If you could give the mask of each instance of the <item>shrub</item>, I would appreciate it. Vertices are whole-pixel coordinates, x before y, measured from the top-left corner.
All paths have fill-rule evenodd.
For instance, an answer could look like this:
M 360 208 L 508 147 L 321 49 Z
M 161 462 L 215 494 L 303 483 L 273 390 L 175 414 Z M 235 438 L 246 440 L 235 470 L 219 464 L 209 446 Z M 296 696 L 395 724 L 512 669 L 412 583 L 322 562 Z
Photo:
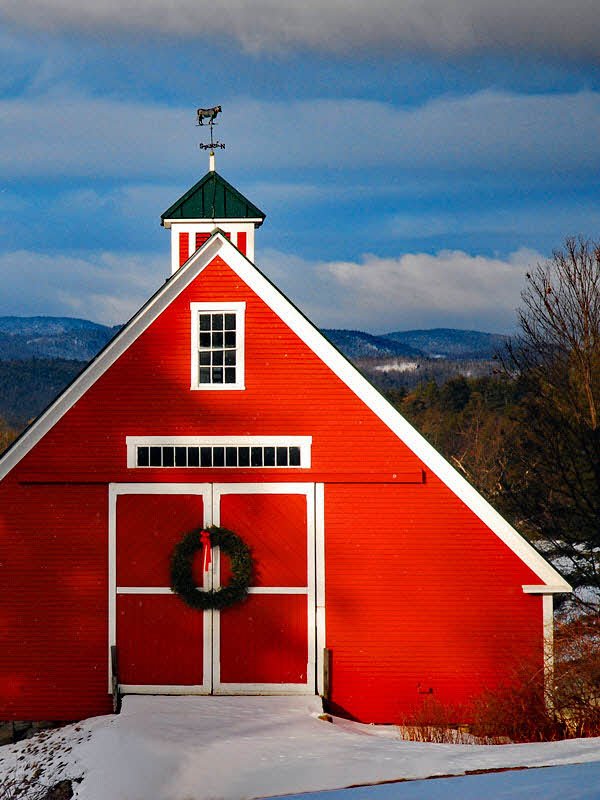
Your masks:
M 453 709 L 430 698 L 426 699 L 420 709 L 406 718 L 400 728 L 402 738 L 414 741 L 495 744 L 514 742 L 549 741 L 568 738 L 600 736 L 600 616 L 594 613 L 557 622 L 555 626 L 554 664 L 523 663 L 511 671 L 504 683 L 484 692 L 474 700 L 469 709 Z M 544 672 L 552 674 L 553 669 L 553 680 L 544 684 Z M 457 724 L 461 720 L 469 724 Z
M 582 616 L 556 622 L 555 629 L 554 663 L 545 665 L 552 676 L 552 682 L 545 686 L 540 669 L 532 669 L 530 664 L 523 664 L 505 684 L 483 694 L 474 704 L 473 732 L 480 736 L 506 735 L 514 742 L 552 740 L 600 735 L 600 617 L 593 612 Z

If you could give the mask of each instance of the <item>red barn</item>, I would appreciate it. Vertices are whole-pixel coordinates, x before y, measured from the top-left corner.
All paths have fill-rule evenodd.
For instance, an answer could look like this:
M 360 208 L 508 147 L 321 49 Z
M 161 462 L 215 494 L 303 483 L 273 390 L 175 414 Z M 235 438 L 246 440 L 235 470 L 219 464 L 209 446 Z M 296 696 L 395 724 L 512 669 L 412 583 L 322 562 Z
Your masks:
M 542 659 L 552 648 L 552 593 L 570 590 L 561 576 L 419 435 L 254 265 L 254 236 L 265 215 L 212 170 L 162 215 L 172 237 L 172 275 L 66 390 L 13 445 L 0 460 L 1 613 L 0 719 L 73 720 L 111 710 L 111 646 L 117 645 L 120 689 L 126 693 L 181 694 L 327 694 L 333 710 L 367 722 L 397 722 L 429 696 L 448 706 L 463 705 L 507 675 L 517 660 Z M 250 548 L 254 568 L 246 598 L 222 608 L 191 608 L 172 588 L 171 559 L 178 547 L 211 526 L 228 529 Z M 203 598 L 233 580 L 230 564 L 214 546 L 211 565 L 202 565 L 187 556 Z

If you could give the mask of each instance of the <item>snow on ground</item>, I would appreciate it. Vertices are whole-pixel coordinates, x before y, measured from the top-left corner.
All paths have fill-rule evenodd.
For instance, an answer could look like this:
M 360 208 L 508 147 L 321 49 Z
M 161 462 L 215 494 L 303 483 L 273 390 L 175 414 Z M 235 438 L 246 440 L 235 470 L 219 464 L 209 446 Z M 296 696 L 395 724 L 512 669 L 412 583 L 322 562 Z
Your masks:
M 400 741 L 394 727 L 378 727 L 337 720 L 333 724 L 317 719 L 321 709 L 318 698 L 266 697 L 169 697 L 127 696 L 120 715 L 98 717 L 0 749 L 0 777 L 30 774 L 38 766 L 45 768 L 41 778 L 47 786 L 66 778 L 83 780 L 74 786 L 76 799 L 83 800 L 234 800 L 324 790 L 385 781 L 464 773 L 472 770 L 598 762 L 580 775 L 591 775 L 597 783 L 600 776 L 600 738 L 549 743 L 495 746 L 431 744 Z M 345 794 L 344 800 L 358 800 L 367 796 L 372 800 L 389 800 L 393 788 L 395 798 L 434 797 L 438 781 L 426 781 L 424 795 L 410 794 L 410 783 L 375 788 L 385 796 L 379 798 L 363 789 Z M 544 792 L 528 791 L 527 797 L 552 797 Z M 495 778 L 487 775 L 461 779 L 471 781 Z M 483 792 L 477 797 L 515 796 Z M 573 798 L 594 798 L 599 794 L 578 795 Z M 567 800 L 571 796 L 561 792 L 559 800 Z M 557 770 L 539 770 L 536 774 L 549 773 Z M 520 780 L 521 772 L 508 773 Z

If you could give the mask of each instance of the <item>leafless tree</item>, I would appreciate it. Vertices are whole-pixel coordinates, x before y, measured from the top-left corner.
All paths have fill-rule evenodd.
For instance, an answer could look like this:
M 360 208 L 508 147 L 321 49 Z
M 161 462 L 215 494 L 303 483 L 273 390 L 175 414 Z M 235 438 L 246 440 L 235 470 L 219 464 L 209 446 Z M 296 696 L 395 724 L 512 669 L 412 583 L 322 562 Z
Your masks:
M 540 542 L 587 600 L 600 593 L 600 243 L 571 237 L 550 259 L 529 272 L 518 315 L 521 333 L 511 341 L 503 361 L 505 369 L 521 383 L 525 400 L 521 405 L 516 434 L 508 444 L 521 468 L 514 471 L 507 483 L 507 499 L 522 525 Z
M 563 249 L 554 251 L 552 258 L 526 275 L 528 282 L 522 294 L 522 306 L 517 310 L 521 333 L 510 346 L 513 365 L 521 371 L 533 369 L 555 403 L 561 404 L 567 413 L 575 414 L 580 421 L 594 430 L 598 428 L 600 331 L 600 244 L 586 240 L 568 238 Z

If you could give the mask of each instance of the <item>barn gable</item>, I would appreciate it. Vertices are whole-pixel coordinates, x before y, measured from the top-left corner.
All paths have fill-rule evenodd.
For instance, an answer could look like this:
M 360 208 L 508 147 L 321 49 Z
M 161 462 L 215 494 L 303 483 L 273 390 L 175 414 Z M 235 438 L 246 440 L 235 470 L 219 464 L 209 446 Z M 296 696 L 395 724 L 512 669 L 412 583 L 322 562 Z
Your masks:
M 541 584 L 533 583 L 524 585 L 524 592 L 548 594 L 570 590 L 568 584 L 462 477 L 360 374 L 247 258 L 218 230 L 166 283 L 130 321 L 78 378 L 17 441 L 0 460 L 0 479 L 4 477 L 24 459 L 63 418 L 127 352 L 133 349 L 147 330 L 198 281 L 199 287 L 216 270 L 235 276 L 269 308 L 283 324 L 292 331 L 315 356 L 317 362 L 328 368 L 375 416 L 407 449 L 413 457 L 405 459 L 404 473 L 389 471 L 386 477 L 387 482 L 411 482 L 421 465 L 432 473 L 474 513 L 536 575 Z

